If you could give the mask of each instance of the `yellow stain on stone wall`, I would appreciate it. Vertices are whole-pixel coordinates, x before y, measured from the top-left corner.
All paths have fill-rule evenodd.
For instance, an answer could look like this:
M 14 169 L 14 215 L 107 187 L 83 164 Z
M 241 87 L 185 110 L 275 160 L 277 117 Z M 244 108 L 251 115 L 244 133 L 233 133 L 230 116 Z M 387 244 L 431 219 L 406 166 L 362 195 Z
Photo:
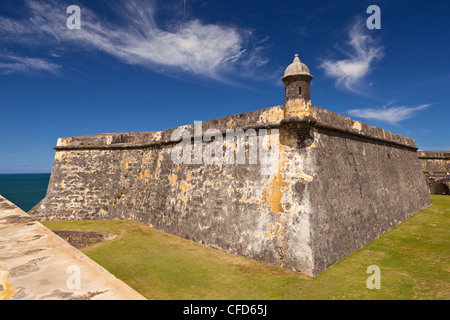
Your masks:
M 157 168 L 161 168 L 161 162 L 163 158 L 162 154 L 160 152 L 158 156 Z
M 120 163 L 120 166 L 122 170 L 127 170 L 130 164 L 138 163 L 137 162 L 136 158 L 128 156 L 129 155 L 124 154 Z
M 313 181 L 313 177 L 304 173 L 305 172 L 299 171 L 301 172 L 298 172 L 300 178 L 309 182 Z
M 177 181 L 178 176 L 174 174 L 170 174 L 172 175 L 169 175 L 169 179 L 171 186 L 175 186 L 175 185 Z
M 289 184 L 283 180 L 280 170 L 268 183 L 263 190 L 263 199 L 269 207 L 269 209 L 275 213 L 280 213 L 284 211 L 281 204 L 281 200 L 283 193 L 282 189 L 283 189 L 289 186 Z
M 279 232 L 281 225 L 277 223 L 275 229 L 275 231 L 273 233 L 269 232 L 264 233 L 264 236 L 269 239 L 275 236 L 278 236 L 279 234 Z M 272 227 L 272 223 L 270 226 Z
M 4 270 L 0 270 L 0 287 L 4 288 L 3 289 L 0 293 L 0 300 L 8 300 L 18 291 L 14 289 L 13 289 L 12 285 L 8 282 L 7 278 L 8 272 Z
M 190 189 L 191 189 L 192 186 L 183 181 L 182 183 L 181 181 L 180 188 L 183 192 L 185 192 Z
M 74 152 L 70 151 L 56 151 L 55 156 L 55 160 L 59 161 L 63 161 L 63 159 L 66 163 L 70 163 L 72 158 L 77 157 L 77 156 Z
M 163 159 L 163 154 L 161 153 L 159 153 L 157 163 L 157 167 L 155 173 L 155 178 L 157 178 L 158 180 L 161 170 L 161 163 Z
M 64 151 L 56 151 L 55 156 L 55 158 L 53 159 L 60 161 L 62 160 L 63 155 Z
M 122 170 L 127 170 L 128 168 L 128 161 L 125 161 L 127 160 L 123 158 L 120 164 Z
M 242 194 L 242 198 L 240 200 L 241 203 L 246 203 L 247 199 L 247 195 L 246 190 L 243 190 Z
M 185 204 L 187 201 L 187 196 L 185 194 L 188 190 L 192 188 L 192 186 L 184 181 L 183 180 L 180 184 L 180 188 L 181 192 L 178 196 L 178 198 L 182 200 Z
M 284 117 L 294 117 L 299 116 L 297 117 L 306 116 L 313 116 L 312 112 L 311 111 L 311 105 L 305 102 L 304 99 L 297 99 L 295 100 L 291 100 L 287 101 L 284 107 Z
M 233 123 L 234 125 L 235 119 L 232 117 L 230 117 L 230 119 L 227 123 L 227 128 L 233 128 Z
M 295 168 L 291 162 L 287 164 L 287 157 L 284 146 L 279 143 L 279 135 L 271 135 L 268 141 L 269 148 L 274 148 L 278 147 L 278 157 L 275 161 L 275 167 L 276 171 L 267 179 L 264 178 L 260 196 L 255 198 L 249 198 L 249 194 L 250 188 L 244 187 L 242 190 L 242 196 L 239 202 L 244 203 L 252 203 L 259 204 L 260 214 L 268 214 L 272 211 L 278 215 L 276 225 L 270 223 L 268 227 L 269 231 L 260 233 L 254 232 L 255 237 L 263 236 L 268 239 L 275 237 L 279 237 L 284 238 L 284 234 L 292 220 L 292 215 L 298 211 L 298 205 L 292 203 L 291 184 L 299 180 L 297 175 L 294 180 L 290 178 L 288 169 L 291 168 L 291 173 Z M 309 180 L 311 177 L 305 174 L 302 177 Z
M 289 183 L 284 180 L 282 174 L 284 170 L 285 165 L 286 161 L 286 155 L 282 149 L 282 145 L 278 143 L 280 145 L 278 146 L 279 150 L 278 153 L 279 157 L 276 164 L 277 168 L 277 172 L 269 181 L 265 180 L 265 186 L 262 191 L 263 199 L 269 207 L 274 213 L 279 213 L 283 212 L 281 201 L 284 191 L 289 187 Z M 268 139 L 269 144 L 273 147 L 275 140 L 279 137 L 270 136 L 270 139 Z
M 278 158 L 274 164 L 276 170 L 270 178 L 263 180 L 263 184 L 260 208 L 262 214 L 267 214 L 271 211 L 277 214 L 276 223 L 269 224 L 268 229 L 264 233 L 264 237 L 268 239 L 277 237 L 285 240 L 285 234 L 292 222 L 292 217 L 299 211 L 299 205 L 296 201 L 291 186 L 298 182 L 299 178 L 308 182 L 312 181 L 313 177 L 301 171 L 294 173 L 295 167 L 295 160 L 286 157 L 290 147 L 279 144 Z M 268 141 L 273 147 L 273 139 Z M 276 135 L 270 139 L 279 138 Z
M 272 122 L 281 121 L 284 117 L 284 113 L 282 109 L 277 107 L 273 107 L 268 110 L 261 113 L 260 118 L 259 116 L 259 121 L 266 123 L 268 122 Z
M 316 148 L 317 146 L 316 142 L 320 141 L 319 140 L 320 134 L 318 133 L 318 129 L 316 128 L 312 128 L 313 133 L 314 137 L 314 142 L 307 148 Z M 314 113 L 313 116 L 314 118 L 318 118 L 317 117 Z
M 151 177 L 151 173 L 149 169 L 145 169 L 143 172 L 142 170 L 139 177 L 141 181 L 143 179 L 145 178 L 147 182 Z
M 285 212 L 282 202 L 283 194 L 289 191 L 290 182 L 285 180 L 282 173 L 285 171 L 286 161 L 286 155 L 282 148 L 284 148 L 279 142 L 279 135 L 269 136 L 268 143 L 268 148 L 274 148 L 278 145 L 278 153 L 279 157 L 276 161 L 276 173 L 269 179 L 264 179 L 261 193 L 261 197 L 250 199 L 248 197 L 247 190 L 245 187 L 242 192 L 242 196 L 239 202 L 244 203 L 252 203 L 259 204 L 260 212 L 263 213 L 268 213 L 271 211 L 278 214 L 284 213 L 291 214 L 290 212 Z M 293 169 L 293 165 L 289 167 Z M 278 230 L 276 234 L 278 236 Z
M 142 163 L 145 165 L 149 164 L 151 159 L 151 154 L 149 151 L 147 154 L 146 152 L 142 159 Z

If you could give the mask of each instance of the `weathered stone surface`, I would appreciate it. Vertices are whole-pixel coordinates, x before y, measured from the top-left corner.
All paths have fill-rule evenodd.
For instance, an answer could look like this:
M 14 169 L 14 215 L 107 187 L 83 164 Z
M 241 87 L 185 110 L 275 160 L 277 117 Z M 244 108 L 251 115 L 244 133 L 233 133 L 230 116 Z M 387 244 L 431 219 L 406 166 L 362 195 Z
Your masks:
M 70 245 L 40 223 L 35 221 L 28 215 L 0 195 L 0 300 L 29 300 L 64 299 L 77 300 L 84 299 L 112 300 L 145 299 L 142 296 L 85 255 Z M 74 284 L 70 278 L 74 273 L 79 270 L 79 282 Z
M 243 147 L 247 155 L 245 164 L 220 164 L 175 164 L 170 155 L 180 141 L 171 141 L 171 136 L 176 128 L 160 132 L 102 134 L 82 137 L 62 138 L 58 140 L 54 164 L 46 198 L 29 212 L 34 218 L 45 220 L 70 219 L 134 219 L 163 231 L 221 250 L 293 269 L 314 276 L 413 214 L 431 204 L 430 197 L 417 156 L 415 144 L 412 140 L 314 106 L 293 101 L 289 106 L 289 118 L 286 122 L 284 105 L 203 122 L 203 133 L 210 129 L 219 129 L 224 135 L 227 129 L 266 129 L 269 133 L 267 145 L 277 149 L 279 156 L 267 165 L 249 163 L 250 144 L 248 138 L 245 146 L 227 144 L 222 148 L 232 147 L 237 153 Z M 182 127 L 194 136 L 194 124 Z M 208 146 L 209 142 L 202 142 L 203 150 Z

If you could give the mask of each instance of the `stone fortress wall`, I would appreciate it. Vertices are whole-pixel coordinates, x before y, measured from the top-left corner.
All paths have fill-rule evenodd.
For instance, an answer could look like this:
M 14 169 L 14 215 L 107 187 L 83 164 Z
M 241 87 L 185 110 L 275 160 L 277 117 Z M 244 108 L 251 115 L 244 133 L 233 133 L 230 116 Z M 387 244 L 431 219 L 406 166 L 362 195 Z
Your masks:
M 312 105 L 310 101 L 309 82 L 313 77 L 297 57 L 285 72 L 286 100 L 283 105 L 202 122 L 202 132 L 215 133 L 213 140 L 207 135 L 199 136 L 198 125 L 189 125 L 160 132 L 116 133 L 58 139 L 52 173 L 46 198 L 30 211 L 31 215 L 42 220 L 133 219 L 162 231 L 221 250 L 292 269 L 313 276 L 318 274 L 420 210 L 431 204 L 429 193 L 418 158 L 414 140 L 366 124 Z M 176 163 L 174 156 L 181 147 L 193 144 L 192 149 L 185 149 L 191 163 Z M 246 133 L 244 144 L 238 138 L 229 141 L 226 134 L 239 129 Z M 214 154 L 215 164 L 198 161 L 199 149 L 202 155 Z M 228 164 L 239 155 L 246 155 L 243 163 Z M 272 155 L 267 164 L 263 160 L 264 148 Z M 256 163 L 250 158 L 256 147 L 258 151 Z M 182 129 L 185 135 L 181 138 L 178 134 Z

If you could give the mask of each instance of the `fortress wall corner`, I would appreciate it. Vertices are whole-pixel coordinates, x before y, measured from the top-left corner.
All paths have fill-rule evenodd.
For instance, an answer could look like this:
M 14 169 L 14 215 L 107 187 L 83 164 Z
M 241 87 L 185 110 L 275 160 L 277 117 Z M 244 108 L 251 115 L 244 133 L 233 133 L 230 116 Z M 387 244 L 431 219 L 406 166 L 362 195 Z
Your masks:
M 342 130 L 336 131 L 326 126 L 316 129 L 314 163 L 317 168 L 315 180 L 310 186 L 310 200 L 314 210 L 310 220 L 314 258 L 314 274 L 319 274 L 332 265 L 381 235 L 420 210 L 431 205 L 430 197 L 417 155 L 414 141 L 350 119 L 323 109 L 314 108 L 319 123 L 338 123 Z M 357 135 L 353 133 L 362 133 L 365 135 Z M 387 138 L 384 142 L 379 138 Z

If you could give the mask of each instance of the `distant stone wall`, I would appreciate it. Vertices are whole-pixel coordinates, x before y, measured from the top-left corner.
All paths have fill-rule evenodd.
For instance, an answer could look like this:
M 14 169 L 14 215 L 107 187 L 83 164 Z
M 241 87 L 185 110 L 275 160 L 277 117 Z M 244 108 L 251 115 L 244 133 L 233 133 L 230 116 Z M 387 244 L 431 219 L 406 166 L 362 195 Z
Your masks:
M 75 219 L 134 219 L 165 232 L 198 242 L 210 247 L 289 268 L 314 276 L 391 228 L 406 218 L 431 204 L 429 194 L 418 159 L 414 141 L 314 106 L 303 106 L 294 113 L 297 117 L 285 118 L 283 105 L 203 122 L 203 134 L 209 129 L 217 129 L 224 135 L 230 130 L 242 129 L 249 134 L 253 129 L 258 135 L 258 151 L 266 147 L 278 155 L 266 164 L 261 162 L 263 157 L 258 153 L 257 163 L 250 163 L 250 156 L 255 148 L 254 140 L 247 138 L 244 146 L 230 141 L 223 143 L 223 164 L 176 164 L 173 159 L 174 150 L 180 146 L 180 140 L 173 141 L 172 135 L 176 129 L 184 129 L 192 138 L 191 143 L 200 142 L 194 124 L 160 132 L 105 134 L 59 139 L 47 195 L 43 201 L 29 212 L 40 220 Z M 242 150 L 246 155 L 244 164 L 227 164 L 226 151 L 230 148 L 236 156 Z M 211 138 L 198 144 L 206 151 L 212 146 Z M 269 135 L 261 139 L 265 129 Z
M 418 156 L 420 160 L 422 167 L 423 171 L 427 172 L 431 172 L 435 171 L 440 172 L 450 172 L 450 151 L 418 151 Z
M 418 155 L 427 183 L 432 194 L 441 194 L 450 195 L 450 151 L 419 151 Z

